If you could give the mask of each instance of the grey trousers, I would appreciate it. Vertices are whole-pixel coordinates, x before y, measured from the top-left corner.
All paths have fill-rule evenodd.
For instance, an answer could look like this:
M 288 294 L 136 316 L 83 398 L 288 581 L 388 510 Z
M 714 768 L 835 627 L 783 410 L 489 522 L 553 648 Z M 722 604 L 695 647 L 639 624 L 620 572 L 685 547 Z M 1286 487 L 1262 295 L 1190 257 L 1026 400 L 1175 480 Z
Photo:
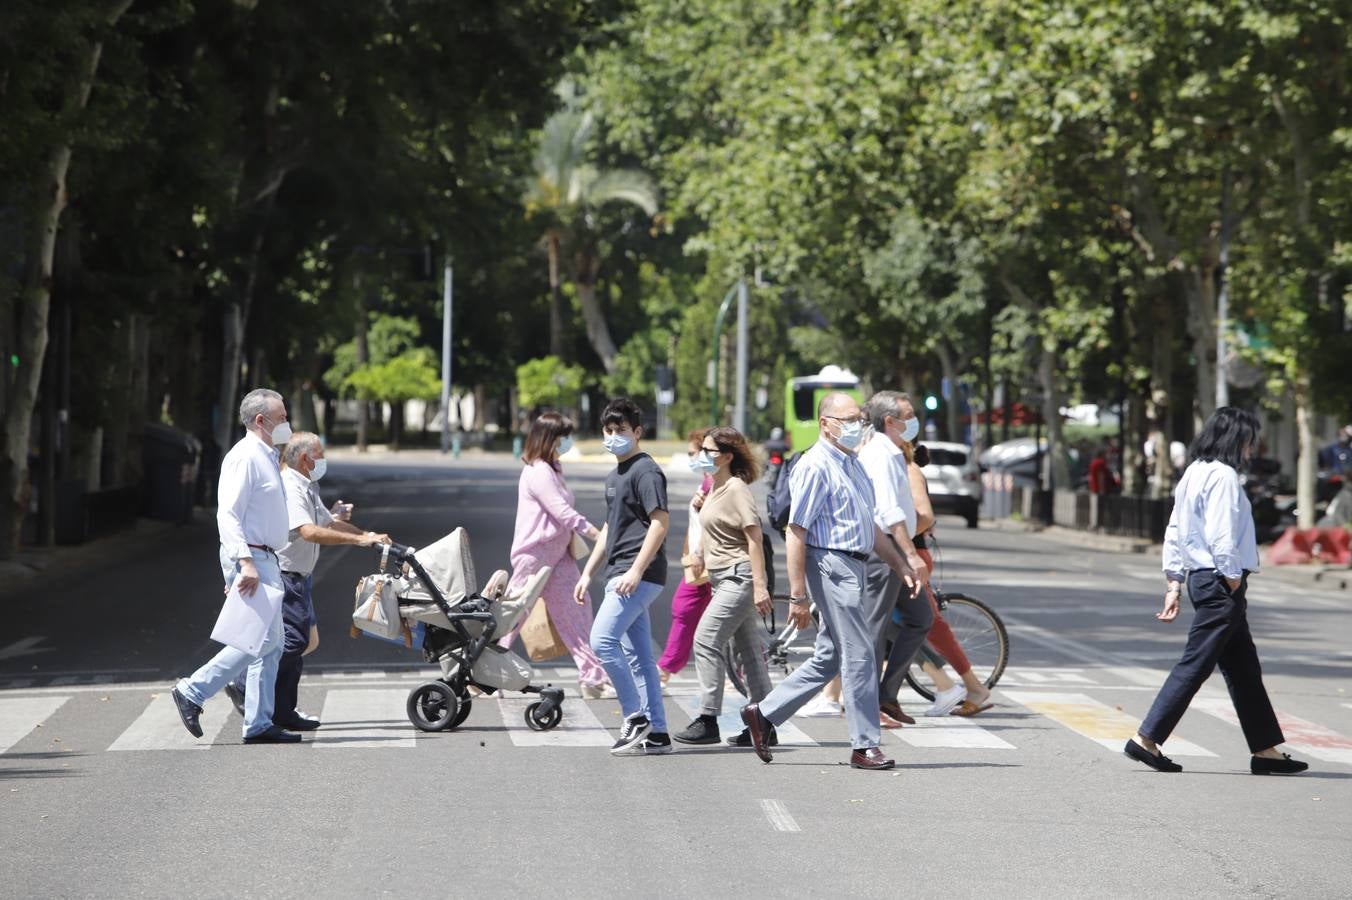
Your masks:
M 880 702 L 896 702 L 906 673 L 916 655 L 923 646 L 934 621 L 933 610 L 924 592 L 911 598 L 900 576 L 874 554 L 867 565 L 868 594 L 872 606 L 869 612 L 869 626 L 875 636 L 875 651 L 879 663 L 881 679 L 879 694 Z M 892 623 L 892 611 L 899 606 L 903 623 L 898 627 Z M 889 636 L 892 640 L 891 651 L 886 652 Z
M 694 639 L 694 653 L 697 677 L 701 688 L 701 714 L 716 716 L 721 713 L 725 680 L 725 662 L 722 650 L 733 640 L 735 653 L 744 670 L 746 687 L 753 703 L 761 701 L 772 689 L 765 656 L 764 631 L 754 604 L 754 585 L 749 561 L 711 572 L 712 597 L 700 620 Z
M 841 673 L 848 728 L 853 749 L 879 747 L 881 738 L 878 710 L 878 677 L 873 635 L 869 628 L 866 565 L 841 552 L 810 547 L 807 551 L 806 574 L 809 593 L 817 605 L 820 623 L 813 656 L 795 670 L 760 703 L 761 714 L 774 725 L 782 725 L 836 675 Z

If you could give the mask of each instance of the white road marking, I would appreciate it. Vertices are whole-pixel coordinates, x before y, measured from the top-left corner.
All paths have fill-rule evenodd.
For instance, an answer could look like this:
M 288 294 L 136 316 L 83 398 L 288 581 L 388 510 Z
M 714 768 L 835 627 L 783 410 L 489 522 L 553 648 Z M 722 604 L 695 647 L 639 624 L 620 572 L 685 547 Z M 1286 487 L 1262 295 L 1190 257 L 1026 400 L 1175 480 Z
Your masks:
M 324 725 L 314 733 L 313 745 L 317 748 L 410 748 L 416 746 L 416 730 L 405 714 L 407 691 L 400 689 L 335 688 L 328 690 L 320 717 Z
M 0 698 L 0 754 L 5 752 L 29 734 L 64 705 L 71 697 L 51 694 L 35 697 L 10 697 Z
M 232 706 L 223 693 L 209 698 L 199 719 L 204 731 L 203 739 L 194 738 L 184 726 L 170 691 L 164 690 L 153 698 L 136 720 L 108 747 L 109 751 L 209 749 L 231 720 Z
M 563 717 L 559 725 L 547 731 L 534 731 L 527 726 L 524 715 L 527 707 L 540 698 L 532 696 L 518 697 L 499 697 L 496 702 L 501 720 L 506 727 L 513 743 L 517 746 L 611 747 L 616 739 L 592 711 L 586 701 L 567 696 L 562 707 Z M 475 703 L 492 704 L 493 699 L 483 698 Z M 616 726 L 620 722 L 617 715 Z
M 884 733 L 893 735 L 899 740 L 913 747 L 920 748 L 1015 750 L 1014 746 L 988 731 L 972 719 L 964 717 L 945 716 L 941 717 L 916 717 L 916 725 L 907 725 L 899 729 L 884 729 Z
M 1108 706 L 1083 694 L 1044 692 L 1002 691 L 1004 696 L 1030 709 L 1111 750 L 1121 752 L 1126 740 L 1134 735 L 1139 724 L 1138 720 L 1117 709 Z M 1175 736 L 1170 738 L 1163 750 L 1170 756 L 1188 756 L 1215 757 L 1214 753 L 1191 742 Z
M 801 828 L 781 801 L 769 799 L 759 800 L 762 811 L 773 829 L 780 832 L 800 832 Z
M 1277 716 L 1286 740 L 1284 744 L 1299 753 L 1325 761 L 1352 764 L 1352 740 L 1324 726 L 1278 711 Z M 1237 726 L 1241 724 L 1230 700 L 1214 697 L 1195 697 L 1190 707 Z
M 730 689 L 725 693 L 723 713 L 718 717 L 718 723 L 722 745 L 726 747 L 726 740 L 739 734 L 745 727 L 740 718 L 740 707 L 745 702 L 741 695 Z M 791 720 L 775 727 L 778 740 L 780 746 L 817 746 L 817 742 L 799 728 Z M 681 709 L 693 718 L 701 713 L 701 701 L 699 695 L 688 695 L 678 698 Z
M 51 652 L 54 648 L 41 648 L 37 647 L 47 639 L 43 636 L 30 636 L 0 648 L 0 660 L 13 659 L 25 656 L 35 655 L 45 652 Z

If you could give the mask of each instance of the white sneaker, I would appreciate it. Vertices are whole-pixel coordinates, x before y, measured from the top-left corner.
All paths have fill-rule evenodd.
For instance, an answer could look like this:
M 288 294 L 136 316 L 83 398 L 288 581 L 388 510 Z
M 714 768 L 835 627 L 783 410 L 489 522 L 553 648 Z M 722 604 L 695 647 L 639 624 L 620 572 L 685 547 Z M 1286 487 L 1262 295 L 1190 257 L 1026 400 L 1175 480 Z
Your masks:
M 799 710 L 795 715 L 801 717 L 837 717 L 844 715 L 844 708 L 840 703 L 829 698 L 822 694 L 819 694 Z
M 613 687 L 608 683 L 604 682 L 600 684 L 587 684 L 579 683 L 578 687 L 580 696 L 584 699 L 593 700 L 609 699 L 615 697 L 615 693 Z
M 965 685 L 958 684 L 946 691 L 937 692 L 933 704 L 921 714 L 928 717 L 946 716 L 966 698 L 967 692 Z

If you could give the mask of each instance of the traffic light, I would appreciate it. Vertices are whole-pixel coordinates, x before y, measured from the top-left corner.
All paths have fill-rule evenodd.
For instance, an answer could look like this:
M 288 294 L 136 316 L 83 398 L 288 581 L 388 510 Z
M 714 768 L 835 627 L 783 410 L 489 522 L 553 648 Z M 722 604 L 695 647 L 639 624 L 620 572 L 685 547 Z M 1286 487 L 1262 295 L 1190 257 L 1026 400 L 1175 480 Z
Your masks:
M 927 394 L 924 403 L 926 409 L 932 412 L 938 409 L 939 403 L 938 398 L 932 394 Z

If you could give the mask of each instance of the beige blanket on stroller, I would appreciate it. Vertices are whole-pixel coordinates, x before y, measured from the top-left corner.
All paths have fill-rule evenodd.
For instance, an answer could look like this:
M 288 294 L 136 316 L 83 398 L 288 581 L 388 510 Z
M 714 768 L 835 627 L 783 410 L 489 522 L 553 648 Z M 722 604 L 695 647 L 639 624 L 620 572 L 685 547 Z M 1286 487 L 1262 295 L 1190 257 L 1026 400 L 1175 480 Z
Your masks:
M 492 603 L 492 611 L 497 623 L 496 635 L 504 635 L 511 631 L 536 600 L 551 572 L 550 568 L 544 567 L 511 594 L 507 594 L 509 579 L 507 571 L 497 570 L 480 592 L 468 534 L 464 528 L 458 528 L 437 542 L 414 552 L 414 556 L 423 567 L 450 607 L 455 607 L 478 592 Z M 451 628 L 451 624 L 417 576 L 412 574 L 396 583 L 402 617 L 411 621 L 421 621 L 444 628 Z M 466 623 L 473 634 L 474 623 Z

